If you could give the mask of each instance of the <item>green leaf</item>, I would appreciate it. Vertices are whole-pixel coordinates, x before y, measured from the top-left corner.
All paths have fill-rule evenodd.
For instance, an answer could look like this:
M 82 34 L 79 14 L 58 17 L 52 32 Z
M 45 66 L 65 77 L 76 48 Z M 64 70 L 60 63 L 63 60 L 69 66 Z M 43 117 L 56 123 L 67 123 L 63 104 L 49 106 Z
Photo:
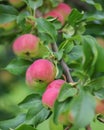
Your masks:
M 50 111 L 47 109 L 41 104 L 39 105 L 41 106 L 35 107 L 34 107 L 30 109 L 29 110 L 26 116 L 26 120 L 25 123 L 31 125 L 35 126 L 35 127 L 39 124 L 46 120 L 48 118 Z
M 18 75 L 25 74 L 25 72 L 30 64 L 32 64 L 30 62 L 25 60 L 19 59 L 13 59 L 4 69 L 15 75 Z
M 48 130 L 63 130 L 63 125 L 61 124 L 55 124 L 53 121 L 53 114 L 49 119 L 49 127 L 50 129 Z
M 71 59 L 72 60 L 77 60 L 81 58 L 82 58 L 83 54 L 82 50 L 82 46 L 80 45 L 75 45 L 71 51 L 69 55 L 69 56 Z
M 66 100 L 63 102 L 58 102 L 58 101 L 57 99 L 54 105 L 53 114 L 53 120 L 55 123 L 56 124 L 60 123 L 59 122 L 58 117 L 59 119 L 60 114 L 65 113 L 69 110 L 70 102 L 69 98 L 68 100 Z
M 41 96 L 38 94 L 32 94 L 28 96 L 19 104 L 19 105 L 22 111 L 23 110 L 26 114 L 25 124 L 32 125 L 36 127 L 36 126 L 45 120 L 46 120 L 49 115 L 50 111 L 47 109 L 42 105 Z
M 62 50 L 63 49 L 65 53 L 68 53 L 73 49 L 74 45 L 73 41 L 69 39 L 70 40 L 66 40 L 60 44 L 59 49 L 60 50 Z
M 0 126 L 1 130 L 8 130 L 16 128 L 16 127 L 24 122 L 25 118 L 25 114 L 20 114 L 22 115 L 19 115 L 16 117 L 12 119 L 1 121 L 0 122 Z
M 59 51 L 54 53 L 55 57 L 59 60 L 61 60 L 63 55 L 63 50 L 59 50 Z
M 82 0 L 82 1 L 92 5 L 95 6 L 96 9 L 100 11 L 102 10 L 102 7 L 100 3 L 93 2 L 95 1 L 93 0 Z
M 89 75 L 93 75 L 91 74 L 93 73 L 95 68 L 93 67 L 95 67 L 95 63 L 97 62 L 98 53 L 96 41 L 93 37 L 89 36 L 83 36 L 82 39 L 83 54 L 83 59 L 82 63 L 84 70 L 86 70 Z
M 94 92 L 95 96 L 100 97 L 100 99 L 104 99 L 104 88 L 102 88 Z
M 26 4 L 34 10 L 35 10 L 39 7 L 42 6 L 43 2 L 43 0 L 23 0 Z
M 70 25 L 75 26 L 77 22 L 81 21 L 81 20 L 83 17 L 84 13 L 82 12 L 81 14 L 77 9 L 73 9 L 69 16 L 68 15 L 68 20 L 69 24 L 72 24 Z
M 25 20 L 27 17 L 27 16 L 31 15 L 27 12 L 21 12 L 17 17 L 17 23 L 20 24 L 22 23 L 20 22 L 24 22 L 25 24 Z
M 18 10 L 15 8 L 13 6 L 0 4 L 0 14 L 5 13 L 6 14 L 17 15 L 18 14 Z
M 61 102 L 67 99 L 68 98 L 73 96 L 76 95 L 77 91 L 78 90 L 71 85 L 67 83 L 65 83 L 62 87 L 58 97 L 58 101 Z
M 95 79 L 91 80 L 92 81 L 88 83 L 86 87 L 90 87 L 90 89 L 94 91 L 98 91 L 100 89 L 104 88 L 104 76 L 100 77 L 99 77 Z
M 85 14 L 84 18 L 88 21 L 87 22 L 98 20 L 100 21 L 104 21 L 104 12 L 96 12 L 92 13 L 89 13 Z M 93 24 L 94 24 L 94 23 L 93 22 Z
M 57 33 L 57 32 L 55 28 L 50 22 L 43 18 L 38 18 L 37 20 L 36 18 L 37 26 L 38 30 L 41 35 L 44 35 L 44 38 L 45 36 L 47 41 L 50 39 L 50 41 L 55 42 L 57 38 L 56 39 Z M 48 37 L 49 39 L 47 39 L 47 35 Z
M 74 127 L 78 129 L 79 128 L 83 128 L 87 126 L 87 125 L 91 123 L 94 118 L 95 114 L 95 105 L 96 105 L 94 97 L 89 93 L 87 92 L 82 91 L 81 93 L 80 91 L 80 94 L 74 98 L 71 102 L 70 107 L 70 112 L 74 119 Z
M 3 24 L 16 20 L 18 13 L 18 12 L 14 7 L 7 5 L 5 5 L 1 4 L 0 7 L 0 24 Z
M 48 17 L 47 20 L 52 23 L 57 30 L 59 30 L 62 26 L 62 24 L 56 19 L 58 18 Z
M 29 125 L 24 124 L 20 126 L 15 129 L 16 130 L 36 130 L 36 129 Z
M 104 72 L 104 48 L 97 44 L 97 48 L 98 54 L 97 60 L 95 66 L 95 71 L 98 72 Z
M 19 103 L 19 107 L 27 112 L 29 109 L 35 107 L 33 106 L 37 106 L 37 107 L 41 105 L 41 96 L 38 94 L 30 94 L 32 95 L 28 95 L 23 101 Z

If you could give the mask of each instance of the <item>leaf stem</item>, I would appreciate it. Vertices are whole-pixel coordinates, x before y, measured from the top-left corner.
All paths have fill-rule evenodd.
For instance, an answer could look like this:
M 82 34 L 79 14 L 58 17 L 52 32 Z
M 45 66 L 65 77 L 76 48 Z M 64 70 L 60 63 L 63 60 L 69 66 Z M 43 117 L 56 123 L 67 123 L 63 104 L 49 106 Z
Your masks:
M 66 63 L 65 63 L 63 59 L 61 59 L 60 63 L 63 69 L 66 76 L 67 82 L 74 82 L 71 76 L 69 68 Z M 56 43 L 52 43 L 51 45 L 52 49 L 54 52 L 58 52 L 58 47 Z
M 98 118 L 96 119 L 102 123 L 104 123 L 104 119 L 100 117 L 96 117 Z

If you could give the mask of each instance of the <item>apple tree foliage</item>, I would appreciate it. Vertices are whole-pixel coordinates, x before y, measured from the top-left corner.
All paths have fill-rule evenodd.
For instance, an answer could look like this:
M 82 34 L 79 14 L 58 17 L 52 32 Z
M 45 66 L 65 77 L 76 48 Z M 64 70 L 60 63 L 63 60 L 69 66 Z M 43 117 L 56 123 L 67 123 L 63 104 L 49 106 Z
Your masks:
M 48 11 L 57 6 L 62 0 L 23 0 L 24 3 L 22 7 L 18 8 L 12 5 L 8 1 L 2 0 L 0 2 L 0 24 L 4 24 L 10 22 L 15 22 L 15 26 L 11 29 L 4 29 L 0 28 L 0 44 L 4 44 L 6 41 L 11 47 L 14 40 L 19 36 L 23 34 L 31 33 L 39 37 L 46 52 L 47 53 L 41 52 L 41 58 L 51 59 L 54 63 L 57 69 L 57 74 L 56 79 L 63 78 L 67 81 L 62 87 L 62 88 L 52 110 L 49 109 L 42 104 L 42 93 L 35 92 L 34 89 L 32 94 L 27 96 L 23 101 L 18 104 L 18 114 L 14 118 L 4 121 L 0 121 L 0 130 L 38 130 L 37 126 L 49 118 L 53 129 L 50 128 L 50 130 L 63 130 L 67 129 L 74 130 L 78 130 L 81 128 L 85 128 L 90 124 L 99 116 L 103 119 L 103 115 L 98 115 L 95 113 L 96 101 L 95 97 L 99 97 L 101 100 L 104 99 L 104 48 L 97 42 L 97 37 L 104 37 L 104 9 L 103 11 L 104 1 L 102 0 L 82 0 L 79 2 L 84 4 L 83 9 L 80 8 L 76 2 L 66 0 L 62 2 L 64 2 L 71 6 L 72 10 L 68 16 L 63 26 L 56 18 L 48 17 L 50 18 L 44 18 L 43 15 Z M 38 58 L 30 59 L 23 59 L 19 57 L 14 56 L 11 61 L 3 69 L 11 73 L 16 76 L 23 76 L 25 79 L 25 75 L 27 68 Z M 63 125 L 60 123 L 58 119 L 61 113 L 67 113 L 69 110 L 74 116 L 74 120 L 72 124 L 71 123 Z M 65 66 L 61 64 L 64 63 L 68 69 L 64 68 Z M 72 76 L 69 79 L 69 73 Z M 68 74 L 65 74 L 67 70 Z

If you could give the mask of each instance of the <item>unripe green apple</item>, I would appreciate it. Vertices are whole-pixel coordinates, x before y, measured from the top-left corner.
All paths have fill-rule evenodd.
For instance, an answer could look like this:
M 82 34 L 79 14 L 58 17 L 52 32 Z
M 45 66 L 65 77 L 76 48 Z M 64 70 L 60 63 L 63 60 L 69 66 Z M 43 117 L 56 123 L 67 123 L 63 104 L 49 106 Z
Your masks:
M 32 65 L 30 65 L 26 72 L 26 81 L 28 85 L 32 87 L 36 90 L 39 89 L 43 89 L 43 91 L 45 87 L 46 89 L 47 84 L 51 82 L 55 79 L 56 73 L 56 68 L 52 62 L 46 59 L 40 59 L 36 60 Z
M 9 0 L 9 3 L 15 7 L 18 8 L 22 7 L 25 3 L 21 0 Z
M 13 46 L 13 50 L 16 55 L 21 57 L 24 58 L 33 58 L 37 56 L 39 52 L 39 44 L 40 40 L 37 36 L 30 34 L 25 34 L 20 36 L 14 41 Z
M 55 80 L 50 83 L 47 87 L 46 91 L 43 93 L 42 97 L 42 101 L 43 105 L 44 105 L 50 108 L 53 108 L 55 102 L 57 98 L 59 93 L 62 86 L 65 82 L 64 80 L 58 79 L 59 80 Z
M 14 29 L 15 25 L 16 27 L 16 22 L 14 21 L 12 21 L 7 23 L 1 24 L 0 25 L 0 29 L 4 29 L 5 31 L 9 31 L 13 29 Z
M 74 114 L 70 111 L 68 109 L 68 111 L 61 113 L 60 114 L 58 118 L 58 122 L 64 125 L 67 125 L 75 123 L 74 122 Z
M 95 110 L 96 114 L 104 114 L 104 100 L 99 100 L 101 99 L 96 98 L 96 109 Z

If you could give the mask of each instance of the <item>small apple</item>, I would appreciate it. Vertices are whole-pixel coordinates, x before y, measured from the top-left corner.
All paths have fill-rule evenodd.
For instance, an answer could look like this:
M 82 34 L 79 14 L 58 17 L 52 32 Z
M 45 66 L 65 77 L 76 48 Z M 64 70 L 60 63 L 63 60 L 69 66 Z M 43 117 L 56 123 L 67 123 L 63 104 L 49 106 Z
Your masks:
M 60 3 L 57 7 L 58 12 L 61 12 L 65 19 L 69 14 L 70 14 L 72 9 L 69 5 L 64 3 Z
M 9 3 L 15 7 L 18 8 L 22 7 L 25 3 L 24 4 L 23 0 L 9 0 Z
M 59 93 L 62 86 L 65 82 L 64 80 L 58 79 L 59 80 L 55 80 L 50 83 L 46 89 L 47 90 L 43 93 L 42 97 L 42 101 L 43 105 L 44 105 L 50 108 L 53 108 L 55 102 L 57 98 Z
M 16 55 L 21 57 L 24 58 L 33 58 L 37 56 L 39 51 L 39 45 L 40 39 L 36 36 L 32 34 L 25 34 L 20 36 L 14 41 L 13 46 L 13 50 Z
M 101 99 L 96 98 L 96 106 L 95 113 L 98 114 L 104 114 L 104 100 L 99 100 Z
M 50 17 L 57 18 L 58 21 L 61 22 L 62 26 L 65 22 L 65 21 L 70 13 L 71 11 L 71 7 L 68 5 L 64 3 L 60 3 L 59 5 L 52 10 L 46 14 L 45 15 L 44 17 L 46 18 L 50 16 Z
M 44 91 L 44 89 L 47 85 L 49 83 L 53 81 L 56 75 L 56 69 L 53 63 L 50 61 L 46 59 L 39 59 L 35 61 L 34 62 L 32 65 L 30 65 L 26 72 L 26 80 L 27 84 L 35 89 L 36 89 L 40 88 L 39 89 L 43 88 Z
M 0 24 L 0 29 L 2 29 L 6 31 L 9 31 L 15 28 L 16 24 L 16 22 L 15 21 L 11 21 L 11 22 Z
M 63 24 L 64 24 L 64 18 L 62 14 L 56 10 L 53 10 L 51 11 L 44 15 L 46 16 L 43 17 L 48 18 L 46 17 L 51 17 L 55 18 L 60 22 Z

